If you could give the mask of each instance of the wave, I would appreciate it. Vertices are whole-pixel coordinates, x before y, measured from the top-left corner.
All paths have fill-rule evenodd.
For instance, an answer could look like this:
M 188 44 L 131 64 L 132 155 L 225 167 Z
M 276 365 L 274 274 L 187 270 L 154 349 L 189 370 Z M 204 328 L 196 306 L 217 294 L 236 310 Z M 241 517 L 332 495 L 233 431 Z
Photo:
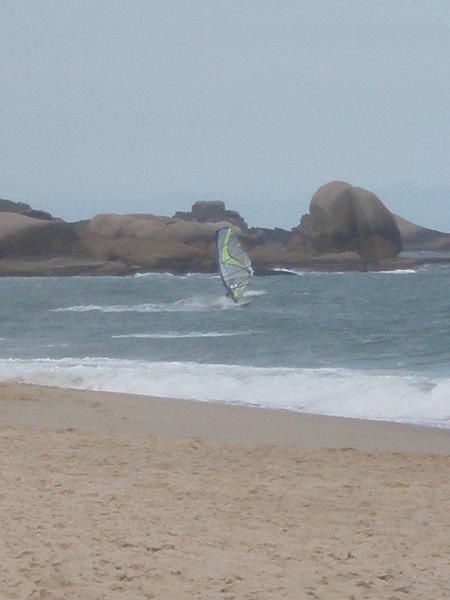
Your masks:
M 312 276 L 335 275 L 343 275 L 356 272 L 356 273 L 360 273 L 360 271 L 302 271 L 298 270 L 279 267 L 272 270 L 274 271 L 300 276 Z M 417 270 L 413 269 L 398 269 L 394 270 L 390 270 L 368 271 L 369 274 L 414 274 L 418 272 Z
M 340 275 L 344 275 L 350 272 L 348 271 L 328 271 L 300 270 L 292 269 L 281 267 L 277 267 L 272 269 L 272 270 L 277 272 L 299 276 L 317 276 Z
M 179 333 L 175 332 L 159 333 L 152 333 L 148 334 L 144 333 L 140 333 L 116 335 L 110 336 L 115 339 L 139 338 L 150 339 L 171 339 L 194 338 L 215 338 L 226 337 L 243 336 L 255 334 L 257 332 L 249 331 L 237 331 L 235 332 L 199 332 Z
M 386 270 L 374 271 L 370 271 L 371 274 L 415 274 L 419 271 L 412 269 L 399 269 L 395 270 Z
M 307 272 L 290 269 L 281 267 L 275 267 L 271 270 L 278 272 L 288 274 L 303 276 L 303 275 L 307 274 Z
M 200 273 L 192 272 L 182 273 L 160 272 L 139 272 L 134 274 L 131 276 L 136 278 L 157 277 L 175 277 L 178 279 L 183 279 L 192 277 L 207 278 L 215 278 L 217 279 L 221 277 L 214 273 Z
M 136 278 L 149 277 L 160 277 L 162 276 L 175 277 L 175 274 L 168 272 L 137 272 L 132 275 L 132 277 Z
M 108 313 L 123 312 L 157 312 L 164 305 L 152 304 L 141 304 L 139 305 L 78 305 L 66 307 L 62 307 L 50 310 L 50 312 L 77 312 L 75 313 L 92 312 L 96 311 Z
M 0 380 L 5 380 L 73 388 L 98 390 L 242 404 L 312 413 L 450 427 L 450 379 L 405 374 L 378 373 L 364 370 L 268 368 L 173 362 L 151 362 L 102 358 L 89 358 L 81 359 L 67 358 L 58 360 L 45 359 L 35 360 L 0 360 Z
M 247 297 L 257 297 L 262 296 L 267 294 L 267 291 L 265 290 L 246 290 L 244 293 L 244 298 Z
M 78 313 L 91 312 L 114 313 L 130 312 L 141 313 L 166 312 L 187 312 L 225 310 L 234 309 L 239 307 L 245 305 L 245 302 L 236 304 L 224 296 L 218 297 L 195 297 L 187 299 L 181 299 L 175 302 L 169 303 L 150 303 L 131 305 L 78 305 L 51 309 L 51 312 L 73 312 Z

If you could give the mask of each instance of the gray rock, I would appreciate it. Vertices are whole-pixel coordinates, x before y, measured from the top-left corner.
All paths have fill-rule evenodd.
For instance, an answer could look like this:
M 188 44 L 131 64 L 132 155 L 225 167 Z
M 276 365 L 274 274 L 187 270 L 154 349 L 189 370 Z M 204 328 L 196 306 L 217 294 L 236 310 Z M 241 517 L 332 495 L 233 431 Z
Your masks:
M 243 230 L 248 230 L 248 225 L 237 211 L 230 210 L 226 209 L 225 203 L 221 201 L 198 201 L 193 204 L 190 212 L 177 211 L 173 217 L 177 219 L 192 221 L 196 221 L 202 223 L 212 223 L 225 222 L 236 226 Z
M 0 216 L 0 257 L 6 257 L 56 255 L 66 255 L 71 254 L 78 239 L 78 236 L 70 224 L 56 220 L 49 221 L 35 218 L 16 213 L 2 212 Z
M 326 253 L 356 251 L 365 263 L 373 262 L 398 255 L 402 248 L 401 236 L 396 220 L 392 214 L 375 194 L 363 188 L 352 186 L 346 182 L 334 181 L 323 185 L 314 195 L 311 201 L 309 214 L 302 218 L 298 231 L 308 239 L 311 245 L 318 253 Z
M 420 251 L 450 251 L 450 233 L 445 233 L 420 226 L 404 219 L 397 215 L 394 216 L 399 227 L 402 238 L 403 245 L 405 250 Z
M 25 203 L 21 202 L 15 202 L 10 200 L 4 199 L 0 199 L 0 212 L 7 212 L 23 214 L 26 211 L 31 210 L 31 206 Z

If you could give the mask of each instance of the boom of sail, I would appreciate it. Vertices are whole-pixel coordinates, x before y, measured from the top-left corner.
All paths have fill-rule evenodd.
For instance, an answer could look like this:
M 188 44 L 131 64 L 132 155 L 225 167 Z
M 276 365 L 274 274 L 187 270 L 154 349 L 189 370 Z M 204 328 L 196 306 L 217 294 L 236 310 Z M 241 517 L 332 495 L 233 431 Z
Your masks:
M 231 297 L 233 301 L 237 303 L 245 288 L 253 275 L 253 271 L 249 257 L 243 249 L 237 236 L 230 227 L 219 229 L 216 233 L 216 257 L 219 271 L 224 286 L 226 290 L 227 295 Z

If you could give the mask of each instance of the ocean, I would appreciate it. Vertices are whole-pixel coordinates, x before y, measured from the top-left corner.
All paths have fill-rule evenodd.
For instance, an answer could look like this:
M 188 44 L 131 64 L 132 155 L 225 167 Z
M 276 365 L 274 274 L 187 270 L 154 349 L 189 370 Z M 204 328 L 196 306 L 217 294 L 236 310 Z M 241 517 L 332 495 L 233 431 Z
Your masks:
M 127 277 L 0 278 L 1 306 L 0 335 L 0 380 L 192 399 L 208 402 L 234 403 L 322 414 L 450 427 L 450 267 L 434 266 L 395 272 L 341 273 L 294 272 L 252 279 L 242 305 L 235 305 L 224 296 L 220 279 L 215 275 L 144 274 Z

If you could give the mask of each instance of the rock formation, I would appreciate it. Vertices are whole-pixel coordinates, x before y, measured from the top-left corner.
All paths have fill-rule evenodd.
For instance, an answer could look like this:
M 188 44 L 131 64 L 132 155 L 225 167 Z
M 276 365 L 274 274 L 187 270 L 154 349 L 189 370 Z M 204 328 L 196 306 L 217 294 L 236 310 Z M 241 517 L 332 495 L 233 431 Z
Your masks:
M 431 251 L 450 251 L 450 233 L 446 233 L 419 226 L 400 217 L 401 216 L 395 215 L 396 222 L 400 230 L 404 248 L 405 250 L 420 251 L 426 250 Z
M 25 203 L 19 202 L 15 202 L 5 199 L 0 199 L 0 212 L 5 212 L 22 214 L 33 218 L 47 220 L 52 220 L 54 217 L 49 213 L 45 211 L 41 210 L 34 209 L 29 205 Z
M 31 206 L 25 203 L 19 202 L 15 202 L 10 200 L 4 199 L 0 199 L 0 212 L 12 212 L 21 214 L 27 211 L 32 210 Z
M 237 211 L 226 209 L 225 203 L 221 201 L 198 201 L 193 204 L 190 212 L 177 211 L 174 216 L 175 219 L 194 221 L 201 223 L 217 223 L 226 222 L 234 225 L 243 231 L 248 230 L 248 225 Z
M 411 259 L 395 258 L 401 248 L 401 234 L 408 249 L 450 249 L 450 235 L 422 228 L 392 215 L 377 197 L 369 191 L 341 182 L 332 182 L 321 187 L 312 198 L 309 214 L 302 217 L 300 225 L 290 230 L 249 227 L 239 213 L 226 209 L 224 202 L 196 202 L 190 212 L 177 212 L 174 218 L 145 214 L 103 214 L 86 221 L 67 223 L 42 211 L 36 211 L 26 204 L 0 200 L 0 274 L 21 275 L 127 274 L 142 270 L 181 273 L 190 271 L 207 272 L 216 270 L 214 241 L 216 230 L 223 226 L 232 226 L 239 235 L 252 260 L 256 274 L 269 273 L 275 267 L 321 270 L 356 270 L 361 268 L 361 259 L 375 268 L 409 268 L 413 266 Z M 425 260 L 445 263 L 446 257 Z
M 319 253 L 328 253 L 352 251 L 357 252 L 366 264 L 398 255 L 402 248 L 401 236 L 395 218 L 374 193 L 338 180 L 323 185 L 314 195 L 311 201 L 309 214 L 304 216 L 297 231 L 306 237 L 309 251 Z
M 59 220 L 46 220 L 34 218 L 13 212 L 2 212 L 0 216 L 0 257 L 11 257 L 26 256 L 31 257 L 47 255 L 71 254 L 78 239 L 77 235 L 69 224 Z
M 176 272 L 197 271 L 211 271 L 214 267 L 214 242 L 216 229 L 228 223 L 201 223 L 151 215 L 110 215 L 106 214 L 94 217 L 84 230 L 80 239 L 79 250 L 83 255 L 102 259 L 123 261 L 127 264 L 146 269 L 161 270 L 168 270 Z

